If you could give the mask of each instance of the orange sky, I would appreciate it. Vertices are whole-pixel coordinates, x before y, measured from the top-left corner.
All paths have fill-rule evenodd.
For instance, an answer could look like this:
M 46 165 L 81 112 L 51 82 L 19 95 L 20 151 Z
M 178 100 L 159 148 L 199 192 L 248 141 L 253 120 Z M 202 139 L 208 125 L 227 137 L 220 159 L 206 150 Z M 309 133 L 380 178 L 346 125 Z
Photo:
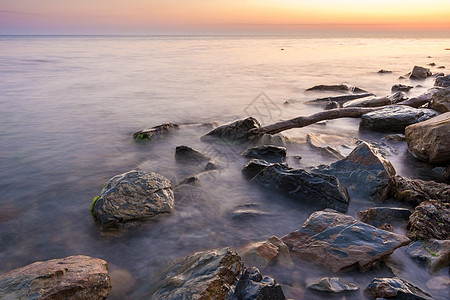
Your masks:
M 116 33 L 154 33 L 168 31 L 186 33 L 204 30 L 208 31 L 220 30 L 225 31 L 266 30 L 285 31 L 290 32 L 307 28 L 331 29 L 348 28 L 363 30 L 411 30 L 450 31 L 450 1 L 446 0 L 342 0 L 338 1 L 328 0 L 301 1 L 295 0 L 122 0 L 79 0 L 75 1 L 53 0 L 0 0 L 0 34 L 28 33 L 88 33 L 93 32 Z

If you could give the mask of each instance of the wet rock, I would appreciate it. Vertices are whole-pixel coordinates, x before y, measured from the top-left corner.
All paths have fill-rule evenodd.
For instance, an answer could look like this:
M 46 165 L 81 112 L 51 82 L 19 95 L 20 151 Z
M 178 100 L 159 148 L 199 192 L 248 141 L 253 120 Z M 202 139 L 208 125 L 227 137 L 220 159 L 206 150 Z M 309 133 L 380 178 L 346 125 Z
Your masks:
M 273 134 L 275 135 L 268 134 L 264 134 L 258 139 L 257 144 L 262 145 L 269 145 L 281 147 L 286 147 L 286 144 L 287 138 L 281 134 Z
M 329 101 L 324 108 L 326 110 L 334 109 L 336 108 L 340 108 L 340 104 L 338 102 L 334 101 Z
M 191 148 L 183 145 L 184 146 L 177 146 L 175 152 L 175 157 L 178 162 L 189 162 L 200 163 L 205 162 L 210 160 L 210 158 L 203 154 L 198 151 Z
M 445 66 L 438 66 L 440 67 L 436 67 L 439 69 L 445 69 Z
M 389 105 L 391 104 L 391 100 L 387 97 L 372 97 L 370 98 L 365 98 L 348 101 L 343 104 L 342 107 L 346 108 L 347 107 L 378 107 L 382 106 Z
M 431 66 L 435 66 L 436 65 L 433 61 L 433 63 L 428 63 L 427 65 Z
M 290 255 L 289 250 L 287 246 L 282 240 L 275 236 L 271 236 L 267 241 L 250 243 L 243 248 L 238 252 L 246 264 L 253 265 L 258 267 L 263 268 L 267 266 L 272 263 L 277 263 L 281 265 L 281 266 L 288 267 L 293 265 Z
M 410 79 L 422 80 L 427 78 L 427 77 L 432 75 L 430 69 L 418 66 L 414 66 L 412 71 L 411 72 Z
M 410 217 L 407 227 L 408 231 L 407 236 L 414 240 L 426 240 L 431 239 L 446 240 L 450 239 L 450 200 L 446 203 L 434 200 L 429 200 L 423 202 L 415 208 L 415 210 Z
M 389 195 L 398 200 L 408 202 L 415 206 L 419 204 L 424 201 L 431 200 L 436 200 L 444 202 L 449 202 L 450 196 L 450 185 L 443 183 L 439 183 L 432 181 L 426 181 L 415 179 L 411 179 L 400 176 L 395 176 L 394 179 L 395 184 L 392 187 Z
M 146 129 L 133 133 L 133 139 L 137 141 L 147 141 L 156 138 L 162 137 L 170 133 L 179 128 L 179 125 L 172 123 L 165 123 L 151 128 L 150 129 Z
M 243 176 L 247 179 L 249 180 L 256 176 L 256 175 L 264 169 L 273 164 L 263 160 L 257 159 L 253 159 L 247 163 L 244 167 L 242 171 Z M 284 165 L 288 166 L 285 164 L 284 164 Z
M 440 113 L 445 113 L 450 111 L 450 87 L 449 87 L 442 89 L 435 93 L 432 97 L 431 108 L 435 110 Z
M 441 72 L 439 73 L 435 73 L 431 76 L 435 77 L 438 77 L 445 76 L 445 74 Z
M 332 208 L 342 212 L 346 212 L 348 208 L 349 198 L 345 188 L 335 176 L 320 174 L 314 174 L 301 169 L 293 169 L 281 164 L 272 164 L 264 168 L 251 179 L 251 182 L 259 184 L 274 191 L 280 192 L 290 197 L 299 201 L 303 201 L 314 205 L 321 208 Z
M 145 172 L 134 170 L 118 175 L 112 178 L 106 183 L 101 192 L 99 197 L 94 201 L 91 208 L 91 212 L 103 229 L 120 225 L 132 221 L 136 221 L 148 219 L 163 213 L 172 213 L 174 206 L 174 197 L 170 181 L 166 178 L 158 174 L 151 172 Z
M 362 93 L 366 93 L 368 92 L 364 90 L 357 87 L 354 87 L 348 86 L 344 84 L 339 84 L 341 85 L 319 85 L 306 89 L 306 91 L 329 91 L 344 92 Z
M 309 145 L 314 148 L 319 150 L 320 151 L 322 155 L 330 157 L 339 159 L 343 159 L 344 157 L 338 150 L 326 144 L 321 138 L 316 135 L 312 133 L 308 133 L 306 137 L 306 140 Z
M 403 279 L 396 277 L 392 278 L 374 278 L 365 290 L 365 293 L 369 296 L 375 298 L 386 298 L 420 300 L 431 300 L 432 296 L 421 289 L 415 286 Z
M 411 214 L 410 210 L 402 208 L 380 207 L 373 207 L 375 208 L 370 208 L 366 210 L 360 211 L 358 214 L 362 222 L 378 227 L 384 223 L 393 221 L 394 220 L 408 221 Z
M 399 91 L 393 94 L 388 96 L 388 97 L 391 101 L 391 104 L 395 104 L 406 100 L 409 99 L 405 92 Z
M 262 159 L 268 162 L 278 163 L 279 162 L 284 162 L 286 157 L 286 149 L 285 147 L 281 147 L 270 145 L 263 145 L 265 146 L 260 146 L 251 148 L 246 150 L 242 155 L 243 157 L 257 159 Z
M 226 141 L 231 141 L 238 142 L 242 143 L 247 141 L 255 135 L 250 131 L 260 129 L 261 125 L 258 120 L 252 117 L 248 117 L 248 118 L 229 123 L 221 126 L 211 131 L 205 135 L 201 138 L 204 142 L 213 139 L 220 139 Z
M 312 169 L 312 172 L 317 172 L 336 176 L 346 187 L 350 194 L 356 195 L 363 198 L 366 198 L 372 201 L 381 201 L 386 198 L 390 189 L 393 184 L 393 177 L 395 174 L 395 170 L 391 163 L 379 154 L 372 146 L 365 142 L 361 142 L 345 159 L 336 162 L 328 166 L 322 166 Z
M 409 256 L 419 263 L 426 266 L 431 272 L 437 271 L 450 265 L 450 240 L 430 240 L 428 241 L 417 241 L 409 245 L 406 252 Z
M 409 90 L 413 88 L 413 86 L 409 86 L 401 84 L 396 84 L 392 86 L 391 91 L 392 92 L 409 92 Z
M 233 300 L 268 300 L 272 299 L 281 300 L 286 299 L 283 292 L 281 287 L 273 278 L 266 276 L 263 277 L 260 272 L 256 267 L 251 267 L 250 269 L 246 269 L 239 279 L 239 280 L 236 286 L 234 294 L 231 298 Z
M 439 114 L 435 111 L 430 109 L 420 108 L 418 109 L 403 105 L 391 105 L 384 108 L 362 115 L 360 123 L 361 128 L 375 131 L 388 132 L 403 132 L 407 126 L 427 120 Z
M 450 162 L 450 112 L 447 112 L 424 122 L 423 122 L 409 126 L 405 129 L 405 134 L 409 151 L 417 158 L 432 163 L 446 163 Z
M 305 221 L 300 229 L 285 236 L 282 239 L 289 248 L 292 254 L 299 258 L 316 262 L 336 272 L 357 265 L 363 269 L 369 267 L 377 261 L 391 254 L 397 248 L 405 245 L 409 243 L 409 239 L 405 236 L 378 229 L 365 223 L 359 221 L 350 216 L 328 209 L 315 212 Z
M 436 78 L 434 86 L 446 87 L 450 87 L 450 73 L 449 75 L 438 77 Z
M 397 142 L 401 142 L 406 140 L 406 138 L 404 134 L 389 134 L 382 138 L 382 142 L 384 139 L 384 141 Z
M 385 74 L 389 74 L 393 72 L 391 71 L 382 69 L 380 70 L 376 73 Z
M 11 271 L 0 276 L 0 299 L 106 299 L 111 289 L 110 278 L 108 272 L 108 266 L 106 261 L 99 259 L 81 255 L 77 255 L 64 258 L 38 262 Z
M 239 205 L 234 208 L 231 213 L 231 219 L 237 221 L 245 221 L 260 217 L 262 217 L 267 215 L 269 214 L 259 209 L 259 206 L 256 204 L 245 204 L 243 205 Z
M 374 96 L 374 94 L 370 93 L 362 93 L 360 94 L 343 95 L 337 96 L 333 96 L 322 98 L 318 98 L 313 100 L 307 101 L 312 103 L 317 102 L 336 102 L 340 104 L 350 100 L 362 98 Z
M 336 277 L 325 277 L 318 280 L 311 282 L 307 284 L 307 288 L 308 288 L 323 292 L 330 292 L 337 293 L 345 291 L 354 291 L 359 289 L 358 286 L 353 283 L 349 282 L 342 281 L 340 278 Z

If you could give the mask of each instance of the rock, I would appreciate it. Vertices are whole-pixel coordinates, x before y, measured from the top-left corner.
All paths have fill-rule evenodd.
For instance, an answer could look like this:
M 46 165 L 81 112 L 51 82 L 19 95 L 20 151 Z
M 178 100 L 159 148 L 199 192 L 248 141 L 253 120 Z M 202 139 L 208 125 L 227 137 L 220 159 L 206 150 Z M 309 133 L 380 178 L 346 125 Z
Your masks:
M 156 276 L 150 280 L 150 283 L 142 290 L 137 292 L 131 299 L 229 299 L 229 295 L 233 292 L 238 279 L 243 272 L 244 268 L 241 259 L 233 249 L 229 248 L 220 248 L 222 249 L 209 250 L 195 253 L 170 262 L 167 267 Z
M 450 239 L 450 200 L 446 203 L 434 200 L 429 200 L 423 202 L 415 208 L 415 210 L 410 217 L 407 227 L 408 231 L 407 236 L 414 240 L 424 240 L 431 239 L 446 240 Z
M 426 265 L 428 269 L 432 272 L 438 271 L 440 269 L 448 267 L 450 264 L 450 240 L 430 240 L 428 241 L 417 241 L 409 245 L 406 251 L 407 254 L 416 261 L 423 265 Z
M 322 98 L 316 98 L 318 99 L 307 101 L 310 102 L 336 102 L 340 104 L 345 103 L 343 102 L 349 101 L 355 99 L 363 98 L 373 96 L 375 95 L 371 93 L 363 93 L 361 94 L 355 94 L 347 95 L 333 96 Z
M 445 74 L 441 72 L 437 73 L 432 74 L 433 77 L 438 77 L 445 76 Z
M 445 290 L 449 288 L 450 286 L 450 278 L 446 276 L 436 276 L 434 277 L 428 281 L 427 281 L 426 285 L 429 289 L 436 290 Z
M 450 87 L 449 87 L 442 89 L 435 93 L 432 97 L 431 108 L 435 110 L 440 113 L 445 113 L 450 111 Z
M 134 140 L 139 141 L 147 141 L 155 138 L 162 137 L 170 133 L 179 128 L 179 125 L 172 123 L 165 123 L 151 128 L 150 129 L 146 129 L 133 133 L 133 136 Z
M 391 134 L 384 136 L 381 140 L 383 141 L 398 142 L 406 141 L 406 138 L 404 134 Z
M 409 92 L 409 90 L 413 88 L 413 86 L 409 86 L 401 84 L 396 84 L 392 86 L 391 91 L 392 92 Z
M 445 66 L 438 66 L 440 67 L 436 67 L 439 69 L 445 69 Z
M 388 96 L 388 97 L 391 101 L 391 104 L 395 104 L 403 101 L 408 100 L 409 97 L 407 96 L 405 92 L 399 91 L 393 94 Z
M 350 87 L 344 84 L 339 84 L 341 85 L 319 85 L 306 89 L 306 91 L 335 91 L 339 92 L 346 91 L 344 92 L 362 93 L 366 93 L 368 92 L 364 90 L 357 87 Z
M 268 215 L 268 214 L 261 210 L 260 210 L 258 205 L 256 204 L 245 204 L 243 205 L 239 205 L 234 208 L 231 213 L 231 219 L 237 221 L 247 221 L 247 220 Z
M 434 66 L 437 65 L 433 62 L 426 65 L 432 66 Z
M 321 211 L 315 212 L 309 216 L 300 229 L 287 235 L 282 238 L 283 242 L 288 246 L 292 254 L 302 259 L 316 262 L 330 269 L 335 272 L 357 265 L 363 269 L 369 267 L 377 261 L 391 254 L 397 248 L 406 245 L 411 241 L 405 236 L 381 230 L 357 220 L 352 217 L 329 209 Z
M 413 70 L 411 72 L 410 79 L 422 80 L 432 75 L 430 71 L 430 69 L 421 67 L 419 66 L 414 66 Z
M 274 191 L 280 192 L 298 201 L 308 202 L 321 208 L 332 208 L 342 212 L 346 212 L 348 208 L 349 198 L 345 187 L 341 184 L 337 178 L 331 175 L 318 174 L 314 174 L 301 169 L 293 169 L 281 164 L 272 164 L 264 168 L 251 179 L 251 182 L 259 184 Z M 263 163 L 261 167 L 266 166 Z
M 387 70 L 382 69 L 377 72 L 377 73 L 384 74 L 388 74 L 393 72 L 391 71 L 389 71 Z
M 402 208 L 378 207 L 373 207 L 375 208 L 370 208 L 366 210 L 360 211 L 358 214 L 362 222 L 369 224 L 376 227 L 380 226 L 384 223 L 391 222 L 394 220 L 408 221 L 411 214 L 410 210 Z
M 431 300 L 432 296 L 421 289 L 402 279 L 397 277 L 392 278 L 374 278 L 365 290 L 365 293 L 371 297 L 376 298 L 381 298 L 409 299 L 426 300 Z
M 285 243 L 282 240 L 275 236 L 271 236 L 267 241 L 250 243 L 243 248 L 238 252 L 246 264 L 248 264 L 263 268 L 267 266 L 272 263 L 277 263 L 284 267 L 290 267 L 293 263 L 290 256 L 289 250 Z
M 115 299 L 125 299 L 132 291 L 136 283 L 136 279 L 131 273 L 131 272 L 125 269 L 121 269 L 113 265 L 109 264 L 109 269 L 111 281 L 112 289 L 110 294 L 110 298 Z
M 405 134 L 409 151 L 417 158 L 432 163 L 446 163 L 450 162 L 450 112 L 447 112 L 424 122 L 423 122 L 406 127 Z
M 362 115 L 360 123 L 360 127 L 364 129 L 369 129 L 374 131 L 389 132 L 403 132 L 407 126 L 427 120 L 439 114 L 433 110 L 422 108 L 418 109 L 403 105 L 393 105 Z
M 252 117 L 248 117 L 248 118 L 232 122 L 221 126 L 211 131 L 202 137 L 201 140 L 206 141 L 213 139 L 221 139 L 225 141 L 231 141 L 238 142 L 242 143 L 247 141 L 255 135 L 249 131 L 260 129 L 261 125 L 258 120 Z
M 320 150 L 320 151 L 322 155 L 331 157 L 339 159 L 343 159 L 344 157 L 338 150 L 326 144 L 321 138 L 316 135 L 312 133 L 308 133 L 306 137 L 306 140 L 309 145 L 314 148 Z
M 103 229 L 110 228 L 132 221 L 136 221 L 148 219 L 163 213 L 172 213 L 174 206 L 174 197 L 170 181 L 166 178 L 158 174 L 151 172 L 151 173 L 134 170 L 118 175 L 112 178 L 106 183 L 101 192 L 99 197 L 94 201 L 91 208 L 91 212 Z
M 312 169 L 312 172 L 334 175 L 345 185 L 349 193 L 362 198 L 366 198 L 372 201 L 381 201 L 386 198 L 390 189 L 393 184 L 393 177 L 395 174 L 395 170 L 391 163 L 379 154 L 372 146 L 365 142 L 361 142 L 345 159 L 336 162 L 328 166 L 322 166 Z
M 187 162 L 202 163 L 208 161 L 210 161 L 210 158 L 196 150 L 193 149 L 187 146 L 177 146 L 175 152 L 175 157 L 178 162 Z
M 265 146 L 260 146 L 251 148 L 246 150 L 242 155 L 243 157 L 257 159 L 263 159 L 268 162 L 272 162 L 275 163 L 280 162 L 280 163 L 285 161 L 286 155 L 286 149 L 285 147 L 281 147 L 270 145 L 263 145 Z
M 354 291 L 359 289 L 358 286 L 353 283 L 349 282 L 342 281 L 340 278 L 336 277 L 325 277 L 318 280 L 316 280 L 307 284 L 307 288 L 308 288 L 323 292 L 330 292 L 337 293 L 345 291 Z
M 438 77 L 436 78 L 435 83 L 434 85 L 436 86 L 445 87 L 449 87 L 450 85 L 450 73 L 449 75 Z
M 242 171 L 243 176 L 247 179 L 249 180 L 256 176 L 258 173 L 264 169 L 273 164 L 263 160 L 257 159 L 252 159 L 245 165 Z M 284 165 L 288 166 L 285 164 L 284 164 Z
M 395 229 L 394 229 L 393 225 L 392 225 L 389 223 L 382 223 L 381 225 L 377 226 L 377 228 L 383 230 L 395 233 Z
M 329 101 L 324 108 L 326 110 L 334 109 L 336 108 L 340 108 L 340 104 L 338 102 L 334 101 Z
M 0 299 L 10 300 L 15 299 L 107 299 L 111 286 L 107 262 L 101 259 L 93 258 L 88 256 L 78 255 L 64 258 L 37 262 L 11 271 L 0 276 Z
M 394 179 L 395 184 L 392 187 L 389 195 L 398 200 L 408 202 L 415 206 L 419 204 L 424 201 L 431 200 L 436 200 L 444 202 L 449 202 L 450 196 L 450 185 L 443 183 L 439 183 L 432 181 L 426 181 L 415 179 L 411 179 L 400 176 L 395 176 Z
M 286 147 L 286 144 L 287 138 L 281 134 L 273 134 L 275 135 L 267 134 L 263 134 L 259 139 L 257 142 L 257 144 L 262 145 L 269 145 L 281 147 Z
M 273 278 L 266 276 L 263 277 L 260 272 L 256 267 L 251 267 L 250 269 L 246 269 L 239 279 L 239 280 L 236 286 L 234 294 L 231 298 L 233 300 L 268 300 L 272 299 L 281 300 L 286 299 L 283 292 L 281 287 Z
M 368 97 L 370 98 L 365 98 L 348 101 L 343 104 L 342 107 L 346 108 L 347 107 L 378 107 L 392 104 L 390 99 L 387 97 Z

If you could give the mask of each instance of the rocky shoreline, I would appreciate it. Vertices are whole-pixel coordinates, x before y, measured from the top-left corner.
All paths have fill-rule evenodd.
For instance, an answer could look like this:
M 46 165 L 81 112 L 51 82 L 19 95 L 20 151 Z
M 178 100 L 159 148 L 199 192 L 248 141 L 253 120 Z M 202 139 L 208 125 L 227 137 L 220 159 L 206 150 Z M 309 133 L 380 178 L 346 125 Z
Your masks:
M 429 69 L 416 66 L 408 75 L 411 80 L 422 80 L 431 76 L 436 76 L 435 86 L 419 97 L 408 98 L 407 92 L 413 87 L 396 85 L 392 87 L 392 95 L 378 97 L 360 88 L 343 85 L 319 85 L 306 90 L 347 93 L 311 101 L 317 105 L 323 105 L 330 119 L 348 116 L 350 109 L 353 117 L 360 117 L 360 129 L 386 133 L 384 138 L 406 143 L 410 154 L 442 171 L 443 182 L 430 182 L 399 176 L 391 163 L 383 154 L 383 145 L 360 140 L 347 157 L 315 135 L 308 135 L 307 141 L 313 149 L 338 160 L 332 164 L 300 169 L 289 167 L 286 161 L 288 139 L 279 133 L 270 134 L 273 130 L 280 131 L 305 125 L 293 121 L 286 126 L 286 121 L 263 127 L 256 118 L 250 117 L 217 127 L 203 135 L 202 140 L 220 147 L 238 145 L 246 150 L 235 155 L 247 158 L 249 163 L 242 166 L 242 179 L 263 190 L 267 190 L 306 204 L 316 209 L 297 231 L 287 232 L 282 237 L 272 236 L 266 240 L 247 244 L 238 249 L 228 247 L 197 252 L 170 262 L 165 269 L 129 292 L 129 299 L 303 299 L 301 289 L 311 289 L 320 296 L 337 294 L 349 297 L 361 288 L 367 298 L 434 299 L 432 285 L 437 290 L 450 289 L 450 280 L 443 277 L 442 282 L 417 286 L 398 276 L 394 267 L 392 277 L 377 277 L 363 285 L 341 279 L 340 275 L 350 272 L 365 272 L 388 260 L 395 251 L 404 251 L 421 267 L 433 272 L 448 268 L 450 263 L 450 110 L 450 75 L 432 74 Z M 113 236 L 132 229 L 143 222 L 160 218 L 170 218 L 177 208 L 177 198 L 202 182 L 202 178 L 224 168 L 219 161 L 184 144 L 175 149 L 175 158 L 182 168 L 189 165 L 199 166 L 200 171 L 175 184 L 158 173 L 133 170 L 115 176 L 106 182 L 91 204 L 91 213 L 101 235 Z M 0 276 L 0 299 L 106 299 L 112 287 L 107 261 L 82 255 L 35 263 L 9 272 Z M 297 292 L 296 287 L 280 284 L 273 278 L 260 272 L 268 266 L 275 268 L 293 268 L 293 261 L 304 261 L 330 271 L 334 276 L 312 279 Z M 133 139 L 137 142 L 152 143 L 176 133 L 183 125 L 168 123 L 133 133 Z M 358 213 L 360 220 L 346 214 L 349 203 L 356 198 L 371 203 L 373 207 Z M 256 208 L 243 207 L 234 213 L 233 218 L 249 217 L 261 214 Z M 411 208 L 378 206 L 390 198 Z M 394 232 L 397 226 L 406 229 L 406 235 Z

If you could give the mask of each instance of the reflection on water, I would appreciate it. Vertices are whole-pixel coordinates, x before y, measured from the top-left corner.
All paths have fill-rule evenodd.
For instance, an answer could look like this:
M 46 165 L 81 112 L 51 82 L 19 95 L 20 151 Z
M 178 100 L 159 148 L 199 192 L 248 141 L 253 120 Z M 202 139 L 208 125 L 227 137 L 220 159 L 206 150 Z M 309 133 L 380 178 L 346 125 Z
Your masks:
M 243 148 L 208 144 L 200 141 L 200 136 L 210 129 L 204 126 L 182 126 L 180 130 L 165 139 L 146 144 L 133 143 L 132 132 L 166 122 L 186 123 L 215 122 L 222 123 L 246 116 L 249 112 L 266 124 L 279 120 L 320 111 L 323 107 L 303 104 L 306 100 L 323 97 L 323 93 L 303 93 L 304 89 L 317 84 L 345 83 L 363 88 L 380 96 L 388 94 L 393 83 L 410 83 L 396 79 L 410 70 L 414 64 L 424 65 L 432 61 L 438 65 L 450 65 L 450 56 L 443 51 L 449 40 L 377 39 L 228 38 L 82 37 L 1 37 L 0 72 L 0 236 L 0 273 L 36 261 L 81 254 L 104 258 L 115 267 L 119 275 L 124 268 L 140 283 L 169 261 L 195 251 L 226 246 L 238 248 L 252 241 L 261 241 L 272 235 L 282 236 L 298 228 L 314 209 L 247 183 L 239 172 L 247 161 L 239 156 Z M 99 192 L 103 183 L 114 175 L 137 168 L 162 174 L 175 183 L 201 170 L 204 166 L 180 164 L 174 158 L 175 146 L 186 145 L 206 153 L 216 159 L 222 169 L 201 176 L 201 186 L 177 190 L 175 214 L 145 224 L 116 238 L 101 237 L 89 212 L 90 202 Z M 347 144 L 354 139 L 379 141 L 383 134 L 358 131 L 358 120 L 345 119 L 285 132 L 294 142 L 288 145 L 288 162 L 290 166 L 304 168 L 333 162 L 332 158 L 324 156 L 304 144 L 305 133 L 327 134 L 339 144 Z M 293 269 L 268 267 L 263 273 L 273 275 L 280 283 L 303 288 L 307 279 L 329 274 L 325 269 L 297 260 Z M 391 143 L 396 152 L 387 152 L 398 173 L 414 178 L 433 179 L 431 167 L 415 160 L 408 154 L 404 144 Z M 399 249 L 392 258 L 400 267 L 402 277 L 426 289 L 425 283 L 434 277 L 415 264 Z M 387 267 L 381 265 L 365 273 L 347 273 L 342 276 L 364 288 L 374 276 L 392 276 Z M 236 206 L 249 204 L 262 212 L 262 216 L 245 219 L 232 218 Z M 352 199 L 348 213 L 353 216 L 370 205 L 363 199 Z M 411 91 L 412 95 L 419 94 L 432 84 L 432 78 Z M 303 291 L 306 300 L 323 297 L 308 291 Z M 428 290 L 435 296 L 445 296 L 445 291 Z M 364 297 L 360 291 L 346 297 L 357 299 Z M 392 74 L 376 74 L 379 69 L 393 70 Z M 348 154 L 352 149 L 341 147 L 342 154 Z M 448 269 L 434 275 L 445 275 Z M 388 202 L 389 207 L 401 205 Z M 396 231 L 405 233 L 400 226 Z

